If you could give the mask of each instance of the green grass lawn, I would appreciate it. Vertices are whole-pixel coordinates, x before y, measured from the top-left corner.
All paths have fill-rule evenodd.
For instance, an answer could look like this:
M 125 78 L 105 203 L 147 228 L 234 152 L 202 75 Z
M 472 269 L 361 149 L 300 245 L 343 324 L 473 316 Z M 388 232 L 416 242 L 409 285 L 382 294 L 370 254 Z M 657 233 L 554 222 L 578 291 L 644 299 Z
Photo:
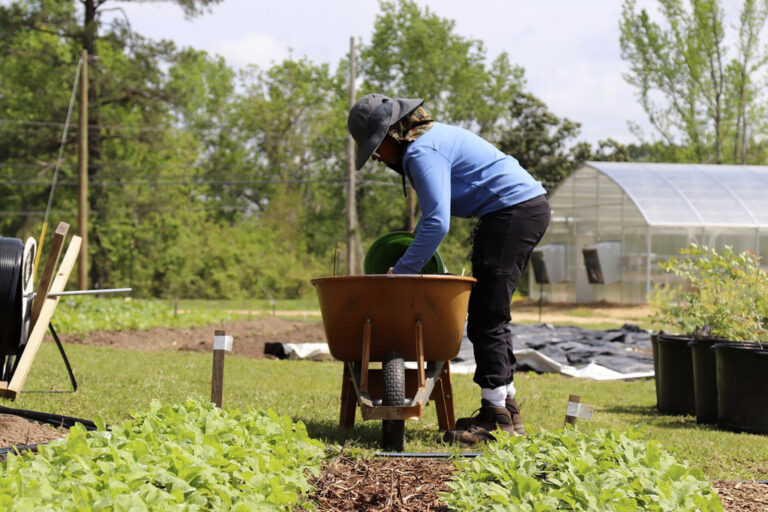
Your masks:
M 663 416 L 654 411 L 655 394 L 653 380 L 630 382 L 595 382 L 552 375 L 518 374 L 516 381 L 518 396 L 524 401 L 523 412 L 528 430 L 556 429 L 562 426 L 568 394 L 581 394 L 583 402 L 597 406 L 593 421 L 580 421 L 579 428 L 586 430 L 607 427 L 624 430 L 641 425 L 644 438 L 657 440 L 678 458 L 700 468 L 711 479 L 762 479 L 768 469 L 768 443 L 765 436 L 731 433 L 696 424 L 695 418 Z M 65 368 L 54 344 L 46 341 L 42 346 L 21 396 L 14 403 L 0 398 L 0 403 L 7 406 L 92 419 L 102 416 L 108 423 L 120 421 L 134 411 L 147 411 L 153 398 L 171 404 L 189 398 L 206 399 L 210 397 L 212 355 L 186 352 L 141 352 L 67 344 L 66 349 L 80 386 L 76 393 L 32 393 L 31 390 L 68 389 L 69 383 Z M 248 408 L 269 408 L 305 423 L 312 436 L 335 448 L 344 447 L 353 453 L 369 453 L 379 448 L 380 422 L 362 422 L 358 411 L 355 427 L 345 432 L 337 429 L 342 364 L 299 361 L 257 360 L 230 356 L 226 361 L 224 393 L 224 407 Z M 421 420 L 407 422 L 406 451 L 450 451 L 440 440 L 434 408 L 430 404 Z M 453 375 L 457 417 L 469 414 L 479 403 L 478 389 L 467 375 Z

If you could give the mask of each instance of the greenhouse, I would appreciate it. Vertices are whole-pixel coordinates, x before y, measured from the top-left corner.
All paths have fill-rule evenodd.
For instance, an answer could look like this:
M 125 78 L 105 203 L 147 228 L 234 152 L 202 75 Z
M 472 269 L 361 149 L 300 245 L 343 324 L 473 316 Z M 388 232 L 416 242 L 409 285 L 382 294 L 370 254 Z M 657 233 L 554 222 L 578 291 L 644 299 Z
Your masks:
M 720 249 L 728 245 L 739 251 L 751 250 L 760 255 L 764 267 L 768 262 L 768 166 L 750 166 L 647 163 L 588 162 L 563 181 L 550 196 L 552 219 L 547 232 L 532 256 L 530 278 L 531 297 L 548 301 L 585 303 L 601 301 L 628 304 L 644 304 L 654 284 L 671 283 L 673 278 L 660 269 L 658 263 L 665 261 L 692 242 Z

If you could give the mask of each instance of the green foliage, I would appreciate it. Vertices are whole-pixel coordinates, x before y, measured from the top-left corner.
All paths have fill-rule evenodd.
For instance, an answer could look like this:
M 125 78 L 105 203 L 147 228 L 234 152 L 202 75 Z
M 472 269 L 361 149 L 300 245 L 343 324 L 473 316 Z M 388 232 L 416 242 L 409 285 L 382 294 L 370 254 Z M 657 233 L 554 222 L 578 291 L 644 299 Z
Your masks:
M 309 438 L 304 425 L 270 411 L 220 410 L 213 405 L 191 401 L 173 406 L 162 406 L 156 400 L 148 413 L 135 414 L 133 418 L 107 428 L 102 423 L 98 431 L 89 432 L 81 425 L 74 426 L 64 439 L 41 446 L 38 454 L 9 455 L 0 465 L 0 505 L 5 510 L 73 511 L 80 510 L 231 510 L 236 511 L 265 510 L 290 510 L 310 488 L 306 473 L 317 474 L 324 451 L 322 444 Z
M 729 24 L 737 30 L 733 37 L 739 41 L 732 52 L 726 45 L 726 23 L 720 0 L 693 1 L 663 0 L 658 1 L 662 22 L 654 21 L 646 9 L 636 10 L 636 0 L 625 0 L 620 25 L 622 58 L 628 62 L 630 70 L 624 77 L 637 90 L 638 98 L 662 144 L 658 147 L 669 160 L 681 162 L 741 163 L 763 163 L 768 149 L 766 141 L 759 135 L 765 131 L 764 88 L 760 85 L 764 80 L 768 54 L 760 45 L 760 34 L 768 17 L 768 6 L 757 0 L 744 1 L 738 23 Z
M 720 501 L 702 473 L 678 462 L 655 442 L 644 443 L 637 440 L 639 434 L 632 431 L 626 434 L 604 428 L 588 435 L 569 428 L 558 432 L 543 431 L 530 437 L 513 437 L 503 434 L 497 435 L 497 441 L 487 447 L 482 457 L 458 465 L 460 470 L 448 484 L 451 490 L 441 497 L 453 510 L 504 511 L 541 511 L 563 509 L 578 511 L 604 510 L 608 511 L 723 510 Z
M 332 273 L 339 254 L 345 254 L 348 83 L 346 59 L 335 68 L 292 57 L 263 69 L 252 67 L 237 73 L 221 58 L 190 48 L 177 48 L 171 41 L 152 41 L 135 32 L 122 17 L 103 23 L 104 1 L 15 0 L 0 7 L 0 119 L 13 121 L 0 123 L 0 235 L 24 238 L 40 234 L 81 47 L 89 50 L 89 288 L 131 287 L 137 297 L 254 298 L 298 298 L 311 293 L 309 278 Z M 550 187 L 591 153 L 586 145 L 567 146 L 578 133 L 578 124 L 557 118 L 538 100 L 524 92 L 524 72 L 503 53 L 489 62 L 482 42 L 456 34 L 455 23 L 410 0 L 382 1 L 369 44 L 362 44 L 359 59 L 363 93 L 375 90 L 398 96 L 422 96 L 436 120 L 462 125 L 497 143 L 512 130 L 547 132 L 535 140 L 504 140 L 502 145 Z M 385 233 L 409 228 L 409 203 L 401 196 L 399 178 L 382 166 L 372 165 L 360 171 L 356 193 L 361 240 L 370 242 Z M 48 227 L 48 235 L 59 221 L 76 224 L 78 171 L 75 110 L 63 154 Z M 452 271 L 469 270 L 467 236 L 473 222 L 456 218 L 440 249 Z M 218 0 L 171 0 L 189 17 L 201 15 Z M 625 159 L 630 149 L 606 142 L 597 158 Z M 51 238 L 41 243 L 45 255 Z
M 569 147 L 567 142 L 578 136 L 580 125 L 567 119 L 560 119 L 548 110 L 543 102 L 528 92 L 516 96 L 511 102 L 509 108 L 512 121 L 503 131 L 500 141 L 500 149 L 516 158 L 522 166 L 543 183 L 547 190 L 552 191 L 562 179 L 590 158 L 591 150 L 586 142 Z
M 223 321 L 232 319 L 234 315 L 212 310 L 204 310 L 178 313 L 170 302 L 157 300 L 137 300 L 129 298 L 97 298 L 85 296 L 76 296 L 63 299 L 57 309 L 54 324 L 58 333 L 85 333 L 97 330 L 146 330 L 153 327 L 179 327 L 184 328 L 210 325 Z
M 692 244 L 679 252 L 684 258 L 672 258 L 659 265 L 665 270 L 684 280 L 687 286 L 675 289 L 657 287 L 650 299 L 654 312 L 652 319 L 656 322 L 675 327 L 684 333 L 691 334 L 697 331 L 708 332 L 713 336 L 738 341 L 768 341 L 768 302 L 765 291 L 768 287 L 768 273 L 760 267 L 759 258 L 751 251 L 736 253 L 727 245 L 722 251 Z
M 435 119 L 442 122 L 480 126 L 481 135 L 489 136 L 498 123 L 506 114 L 505 104 L 523 88 L 523 69 L 509 63 L 507 55 L 503 53 L 487 68 L 485 50 L 481 41 L 468 39 L 454 33 L 455 22 L 438 16 L 427 8 L 422 9 L 414 2 L 409 0 L 381 1 L 381 11 L 374 23 L 374 32 L 370 44 L 361 49 L 361 68 L 365 77 L 363 92 L 380 92 L 394 96 L 424 98 L 428 109 Z
M 578 424 L 583 433 L 607 427 L 624 432 L 641 423 L 643 441 L 658 440 L 679 460 L 689 460 L 692 467 L 701 468 L 709 479 L 747 480 L 765 479 L 765 473 L 760 471 L 768 457 L 768 446 L 765 436 L 724 431 L 712 426 L 697 424 L 695 416 L 670 416 L 657 413 L 653 379 L 614 381 L 594 381 L 558 375 L 523 372 L 515 375 L 518 400 L 524 400 L 523 415 L 529 434 L 543 428 L 553 430 L 562 427 L 564 406 L 570 394 L 578 394 L 595 406 L 597 412 L 591 421 Z M 0 405 L 86 418 L 104 417 L 107 423 L 121 423 L 132 410 L 149 411 L 151 399 L 159 399 L 163 403 L 180 403 L 190 397 L 209 401 L 211 390 L 211 354 L 186 351 L 139 351 L 74 344 L 65 347 L 79 384 L 77 393 L 21 393 L 15 402 L 0 398 Z M 224 403 L 226 407 L 244 409 L 250 406 L 269 408 L 306 424 L 310 436 L 338 449 L 350 447 L 370 453 L 380 448 L 381 422 L 363 421 L 358 413 L 354 427 L 346 430 L 339 429 L 339 385 L 342 374 L 342 363 L 259 359 L 227 355 L 224 376 Z M 41 347 L 25 385 L 25 391 L 69 389 L 68 375 L 54 342 L 44 342 Z M 451 448 L 442 443 L 434 405 L 425 407 L 421 421 L 406 422 L 406 452 L 445 452 Z M 471 415 L 479 400 L 477 386 L 468 374 L 451 374 L 456 417 Z

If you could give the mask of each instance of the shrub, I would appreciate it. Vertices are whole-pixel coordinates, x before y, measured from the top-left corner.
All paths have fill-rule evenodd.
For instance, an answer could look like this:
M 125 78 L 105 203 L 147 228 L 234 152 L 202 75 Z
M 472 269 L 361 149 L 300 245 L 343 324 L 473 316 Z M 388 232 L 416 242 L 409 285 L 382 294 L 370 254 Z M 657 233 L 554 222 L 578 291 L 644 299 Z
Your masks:
M 765 294 L 768 289 L 768 273 L 760 268 L 759 258 L 751 251 L 736 253 L 730 246 L 718 252 L 714 249 L 692 244 L 679 252 L 684 258 L 672 258 L 659 265 L 666 271 L 686 280 L 688 287 L 677 289 L 655 289 L 651 297 L 651 304 L 654 309 L 653 321 L 675 327 L 682 333 L 691 334 L 701 333 L 736 341 L 768 341 L 768 299 Z

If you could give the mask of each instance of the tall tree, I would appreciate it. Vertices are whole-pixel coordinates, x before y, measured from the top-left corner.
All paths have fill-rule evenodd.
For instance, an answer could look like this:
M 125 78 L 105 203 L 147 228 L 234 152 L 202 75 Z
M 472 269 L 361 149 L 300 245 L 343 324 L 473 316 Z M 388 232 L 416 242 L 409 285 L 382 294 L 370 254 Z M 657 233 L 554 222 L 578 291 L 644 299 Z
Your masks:
M 363 83 L 359 94 L 379 92 L 398 97 L 424 97 L 426 108 L 437 121 L 463 126 L 495 142 L 502 128 L 509 123 L 509 103 L 525 84 L 523 68 L 511 64 L 506 53 L 502 53 L 489 64 L 482 41 L 463 37 L 455 32 L 455 21 L 438 16 L 427 7 L 422 8 L 411 0 L 394 0 L 380 2 L 380 12 L 376 17 L 370 44 L 362 45 L 360 66 Z M 363 232 L 370 238 L 391 230 L 408 229 L 410 213 L 407 202 L 398 198 L 399 180 L 380 166 L 368 166 L 364 171 L 358 198 L 360 222 Z M 454 253 L 458 262 L 466 252 L 465 248 L 453 250 L 453 245 L 463 246 L 471 224 L 454 218 L 452 229 L 441 247 L 444 251 Z
M 515 97 L 509 106 L 511 123 L 502 133 L 499 146 L 504 152 L 514 156 L 522 166 L 540 180 L 548 190 L 552 191 L 563 178 L 590 157 L 590 149 L 587 144 L 574 142 L 579 133 L 580 125 L 567 119 L 561 119 L 551 112 L 542 101 L 529 93 L 521 93 Z
M 620 43 L 623 57 L 631 68 L 624 78 L 637 89 L 638 98 L 656 132 L 669 147 L 679 147 L 683 152 L 678 159 L 712 163 L 760 161 L 760 151 L 749 152 L 746 148 L 761 149 L 759 138 L 747 139 L 751 128 L 762 122 L 756 115 L 766 99 L 754 86 L 762 80 L 761 73 L 766 61 L 759 51 L 759 35 L 766 21 L 766 1 L 748 0 L 744 2 L 737 34 L 738 46 L 736 56 L 732 57 L 725 43 L 726 35 L 724 16 L 719 0 L 690 0 L 687 5 L 681 0 L 659 0 L 659 7 L 664 24 L 653 21 L 645 9 L 637 11 L 635 0 L 626 0 L 622 10 Z
M 106 147 L 115 136 L 113 126 L 120 126 L 125 120 L 124 116 L 133 112 L 134 120 L 139 113 L 144 123 L 157 129 L 168 128 L 162 119 L 169 98 L 162 91 L 162 71 L 158 68 L 161 60 L 172 60 L 175 50 L 172 44 L 151 42 L 131 32 L 128 21 L 118 17 L 109 24 L 103 23 L 103 13 L 112 10 L 107 0 L 72 0 L 65 2 L 53 0 L 14 1 L 8 6 L 0 6 L 0 25 L 7 36 L 0 40 L 0 46 L 7 44 L 13 49 L 18 49 L 19 38 L 25 39 L 25 33 L 36 34 L 38 39 L 47 41 L 47 47 L 28 48 L 27 56 L 62 68 L 61 63 L 73 60 L 71 54 L 79 55 L 79 48 L 87 49 L 89 55 L 90 73 L 88 124 L 89 136 L 89 182 L 94 184 L 89 195 L 89 207 L 95 218 L 91 225 L 89 251 L 91 259 L 90 272 L 91 281 L 94 286 L 103 286 L 109 279 L 108 255 L 109 245 L 102 232 L 109 221 L 104 216 L 109 207 L 106 191 L 98 185 L 104 182 L 105 171 L 112 163 L 113 154 L 108 154 Z M 197 15 L 221 0 L 174 0 L 188 17 Z M 45 154 L 47 159 L 51 158 L 49 148 L 23 144 L 28 156 Z M 150 139 L 147 131 L 139 131 L 129 135 L 140 138 Z M 79 21 L 75 11 L 76 4 L 82 5 L 83 13 Z M 69 76 L 63 69 L 56 69 L 59 76 Z M 58 46 L 59 51 L 52 51 L 52 45 Z M 55 76 L 45 79 L 49 84 Z
M 489 68 L 486 64 L 486 53 L 481 41 L 468 39 L 455 33 L 455 21 L 437 16 L 428 8 L 421 8 L 412 0 L 381 1 L 381 13 L 376 17 L 371 44 L 363 46 L 361 53 L 361 70 L 364 77 L 363 93 L 375 91 L 397 96 L 426 98 L 430 112 L 439 120 L 475 128 L 483 135 L 489 135 L 496 126 L 496 122 L 506 114 L 505 103 L 524 86 L 523 69 L 510 64 L 506 53 L 500 54 Z

